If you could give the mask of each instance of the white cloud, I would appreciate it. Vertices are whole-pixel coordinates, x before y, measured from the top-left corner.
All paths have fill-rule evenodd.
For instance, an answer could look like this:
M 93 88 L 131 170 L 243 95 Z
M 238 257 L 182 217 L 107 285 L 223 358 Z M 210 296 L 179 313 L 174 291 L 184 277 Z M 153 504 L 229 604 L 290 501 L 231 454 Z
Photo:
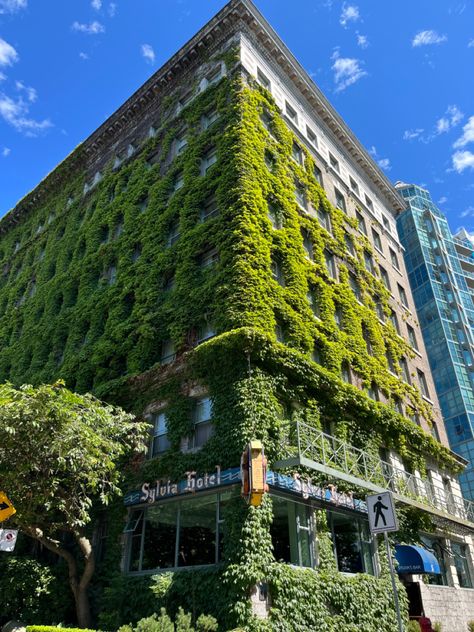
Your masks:
M 102 5 L 102 0 L 91 0 L 91 5 L 94 10 L 98 11 L 101 9 Z
M 464 116 L 464 114 L 460 111 L 458 107 L 454 105 L 450 105 L 447 109 L 445 115 L 439 119 L 436 124 L 436 129 L 435 133 L 438 135 L 447 132 L 454 127 L 461 121 Z
M 453 148 L 460 148 L 465 146 L 469 143 L 474 142 L 474 116 L 471 116 L 468 121 L 463 127 L 463 133 L 461 137 L 454 143 Z
M 447 36 L 438 34 L 435 30 L 425 30 L 417 33 L 412 41 L 412 46 L 417 47 L 425 45 L 439 44 L 447 41 Z
M 117 5 L 115 2 L 111 2 L 108 7 L 108 13 L 110 17 L 114 17 L 116 14 L 117 9 Z
M 21 81 L 16 80 L 15 84 L 16 88 L 19 92 L 23 92 L 26 94 L 28 101 L 32 103 L 36 101 L 37 97 L 37 93 L 35 89 L 31 87 L 27 86 Z
M 368 39 L 366 35 L 362 35 L 358 33 L 357 34 L 357 44 L 360 48 L 364 49 L 368 47 L 369 45 Z
M 473 46 L 474 48 L 474 39 L 471 39 L 468 44 L 468 47 L 472 48 Z
M 18 131 L 23 133 L 28 136 L 36 136 L 40 133 L 52 127 L 52 123 L 48 118 L 41 121 L 37 121 L 29 117 L 29 105 L 21 97 L 14 99 L 4 94 L 0 93 L 0 117 L 13 127 Z
M 423 134 L 424 130 L 423 128 L 416 128 L 418 129 L 410 130 L 405 130 L 403 135 L 403 139 L 406 140 L 412 140 L 416 138 L 418 138 Z
M 0 72 L 0 81 L 4 81 L 8 78 L 7 77 L 4 73 Z
M 453 167 L 456 172 L 461 173 L 466 169 L 470 168 L 474 170 L 474 153 L 467 150 L 455 152 L 452 157 Z
M 77 32 L 81 32 L 90 35 L 94 35 L 99 34 L 105 32 L 104 26 L 98 21 L 94 21 L 89 24 L 81 23 L 75 21 L 72 25 L 72 30 Z
M 378 153 L 376 148 L 373 144 L 368 150 L 368 152 L 371 156 L 377 163 L 379 167 L 388 172 L 391 168 L 390 159 L 386 158 L 380 158 L 378 157 Z
M 355 22 L 360 19 L 359 8 L 355 5 L 351 5 L 344 2 L 342 9 L 340 20 L 340 24 L 345 28 L 349 22 Z
M 82 51 L 79 54 L 80 59 L 85 60 L 89 59 L 89 55 L 86 53 Z
M 151 45 L 147 44 L 143 44 L 141 47 L 141 52 L 146 61 L 152 64 L 155 62 L 155 53 Z
M 9 66 L 16 62 L 19 57 L 17 51 L 7 42 L 0 37 L 0 66 Z
M 465 210 L 461 212 L 460 217 L 462 218 L 474 216 L 474 206 L 470 206 L 465 209 Z
M 11 149 L 7 147 L 4 147 L 1 153 L 2 157 L 6 157 L 11 153 Z
M 0 0 L 0 14 L 9 13 L 13 13 L 19 10 L 26 8 L 27 4 L 27 0 Z
M 443 204 L 447 202 L 448 200 L 449 199 L 445 196 L 443 196 L 438 200 L 438 204 L 442 205 Z
M 334 79 L 336 86 L 335 92 L 339 92 L 345 90 L 348 86 L 352 85 L 368 74 L 360 65 L 361 64 L 360 60 L 353 58 L 346 58 L 340 57 L 338 49 L 336 49 L 331 59 L 335 61 L 332 66 L 334 73 Z

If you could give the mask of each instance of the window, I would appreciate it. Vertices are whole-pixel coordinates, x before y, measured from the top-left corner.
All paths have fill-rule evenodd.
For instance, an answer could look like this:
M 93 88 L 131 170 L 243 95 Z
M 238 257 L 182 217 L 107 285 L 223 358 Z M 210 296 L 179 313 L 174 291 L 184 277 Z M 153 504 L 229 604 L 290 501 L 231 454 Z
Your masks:
M 201 162 L 201 175 L 206 175 L 208 171 L 217 161 L 217 152 L 215 148 L 210 148 L 206 153 L 203 158 Z
M 168 233 L 167 245 L 170 247 L 175 244 L 178 240 L 180 235 L 179 230 L 179 224 L 176 220 L 171 226 Z
M 149 200 L 148 196 L 144 196 L 138 203 L 138 205 L 140 212 L 143 212 L 147 210 Z
M 355 251 L 354 244 L 352 236 L 346 233 L 344 239 L 345 239 L 346 249 L 348 253 L 349 254 L 353 257 L 355 257 Z
M 344 382 L 351 384 L 352 382 L 352 378 L 350 366 L 348 362 L 347 361 L 343 361 L 341 365 L 341 377 Z
M 337 268 L 335 258 L 333 254 L 327 251 L 324 252 L 326 266 L 329 276 L 334 279 L 337 279 Z
M 260 116 L 261 121 L 263 125 L 268 132 L 272 133 L 273 120 L 271 115 L 268 110 L 264 109 L 261 115 Z
M 405 382 L 409 384 L 411 383 L 410 375 L 406 358 L 402 357 L 400 360 L 400 364 L 402 372 L 402 377 Z
M 298 117 L 297 113 L 293 107 L 286 101 L 285 104 L 285 111 L 288 118 L 297 126 L 298 124 Z
M 320 365 L 322 364 L 321 351 L 319 347 L 320 346 L 315 345 L 313 348 L 311 356 L 312 361 Z
M 466 545 L 451 541 L 451 548 L 454 558 L 454 562 L 459 585 L 462 588 L 472 588 L 473 586 L 467 555 L 468 557 L 468 548 Z
M 345 200 L 344 196 L 336 187 L 335 189 L 335 190 L 336 207 L 343 211 L 345 213 L 347 212 Z
M 173 179 L 172 190 L 173 193 L 176 192 L 181 189 L 184 185 L 184 176 L 182 172 L 178 172 Z
M 363 216 L 362 216 L 360 212 L 356 211 L 356 218 L 358 223 L 358 227 L 359 231 L 363 233 L 365 235 L 367 235 L 367 230 L 365 220 Z
M 393 356 L 390 350 L 387 350 L 385 355 L 386 357 L 388 368 L 390 372 L 394 374 L 396 373 L 395 368 L 395 366 Z
M 420 388 L 420 390 L 423 396 L 429 399 L 429 392 L 426 378 L 424 373 L 419 369 L 417 369 L 418 380 Z
M 200 399 L 196 400 L 193 416 L 194 416 L 194 432 L 191 443 L 193 449 L 202 447 L 208 440 L 212 436 L 214 429 L 211 418 L 212 418 L 212 401 L 208 396 Z
M 283 326 L 281 324 L 277 323 L 275 327 L 275 336 L 277 341 L 281 343 L 284 343 L 286 339 L 285 330 Z
M 293 142 L 292 147 L 292 157 L 298 164 L 303 165 L 304 161 L 304 156 L 302 148 L 295 142 Z
M 310 233 L 306 230 L 302 228 L 303 245 L 304 251 L 305 249 L 306 256 L 309 260 L 313 261 L 314 257 L 313 244 Z
M 153 457 L 164 452 L 170 448 L 170 442 L 168 438 L 167 418 L 165 412 L 160 412 L 154 416 L 153 420 L 154 424 L 152 448 L 152 455 Z
M 263 72 L 260 68 L 257 67 L 257 79 L 261 86 L 270 91 L 271 91 L 271 83 L 269 79 Z
M 354 192 L 358 197 L 360 193 L 359 191 L 359 187 L 356 181 L 351 177 L 350 178 L 350 185 L 353 192 Z
M 137 244 L 134 249 L 132 255 L 132 262 L 135 262 L 140 258 L 141 254 L 141 245 L 139 244 Z
M 175 360 L 176 356 L 176 352 L 174 344 L 171 340 L 167 340 L 162 343 L 160 361 L 162 365 L 171 363 Z
M 182 153 L 185 149 L 187 145 L 188 144 L 187 139 L 185 132 L 184 132 L 176 138 L 175 141 L 174 145 L 175 149 L 175 155 L 178 155 Z
M 330 165 L 338 174 L 340 170 L 339 162 L 330 152 L 329 155 Z
M 322 188 L 323 186 L 323 182 L 321 169 L 317 166 L 315 165 L 313 170 L 313 174 L 316 181 Z
M 375 307 L 376 312 L 378 317 L 380 321 L 385 322 L 385 314 L 382 302 L 381 301 L 378 297 L 374 297 Z
M 284 288 L 285 282 L 280 262 L 278 260 L 274 259 L 273 258 L 271 265 L 271 270 L 273 279 L 280 285 Z
M 358 519 L 351 516 L 334 512 L 328 512 L 329 523 L 330 525 L 333 545 L 339 571 L 349 573 L 363 573 L 374 574 L 374 570 L 371 539 L 368 528 L 367 522 Z
M 335 307 L 334 315 L 334 319 L 336 324 L 339 329 L 342 329 L 343 323 L 343 311 L 341 305 L 336 304 Z
M 200 213 L 200 221 L 203 222 L 213 217 L 217 216 L 219 212 L 217 204 L 216 196 L 212 196 L 207 198 L 201 208 Z
M 281 214 L 277 208 L 272 203 L 268 203 L 268 209 L 267 216 L 270 221 L 274 230 L 282 229 Z
M 398 270 L 400 269 L 398 257 L 396 252 L 391 248 L 389 248 L 391 261 L 393 266 Z
M 116 224 L 114 228 L 112 237 L 114 240 L 118 238 L 119 238 L 123 231 L 124 226 L 123 221 L 123 216 L 119 216 L 119 217 Z
M 331 232 L 331 223 L 330 216 L 328 212 L 322 205 L 322 203 L 320 203 L 317 212 L 318 219 L 320 226 L 329 232 Z
M 218 262 L 219 258 L 218 252 L 216 248 L 213 248 L 206 251 L 199 256 L 199 266 L 202 268 L 206 268 L 211 266 Z
M 313 530 L 310 507 L 272 494 L 273 518 L 270 530 L 275 560 L 304 567 L 314 567 L 313 540 Z
M 202 118 L 201 122 L 203 131 L 204 130 L 206 130 L 212 126 L 214 122 L 216 122 L 219 118 L 219 114 L 217 110 L 211 110 L 205 114 Z
M 372 381 L 368 389 L 368 395 L 371 399 L 375 401 L 379 401 L 379 392 L 377 384 L 373 381 Z
M 418 350 L 417 340 L 416 337 L 414 329 L 408 323 L 407 326 L 408 338 L 411 346 L 416 350 Z
M 367 207 L 373 212 L 374 209 L 373 204 L 373 203 L 370 197 L 367 196 L 367 194 L 365 194 L 365 202 Z
M 303 186 L 299 184 L 298 183 L 295 187 L 295 193 L 297 202 L 302 209 L 306 210 L 307 208 L 307 201 L 306 192 Z
M 313 147 L 317 148 L 318 144 L 317 137 L 313 130 L 308 126 L 306 126 L 306 135 L 308 140 Z
M 358 282 L 356 278 L 353 274 L 349 274 L 349 284 L 353 293 L 355 297 L 358 302 L 362 302 L 362 295 L 360 287 Z
M 202 326 L 198 329 L 197 336 L 197 345 L 215 336 L 216 335 L 215 326 L 211 323 L 207 322 Z
M 389 232 L 390 232 L 391 226 L 390 227 L 390 222 L 386 216 L 384 215 L 382 215 L 382 219 L 384 228 Z
M 115 283 L 117 276 L 117 269 L 115 265 L 110 265 L 106 270 L 103 275 L 103 279 L 105 280 L 108 285 L 112 285 Z
M 315 317 L 319 319 L 320 317 L 320 311 L 317 290 L 314 288 L 307 293 L 307 299 L 312 312 Z
M 273 173 L 275 169 L 276 165 L 276 160 L 275 156 L 272 152 L 267 149 L 266 151 L 265 149 L 264 160 L 266 165 L 269 171 Z
M 367 251 L 364 251 L 364 261 L 366 270 L 372 274 L 375 274 L 375 270 L 373 258 L 371 254 Z
M 395 328 L 398 334 L 400 334 L 400 331 L 398 319 L 396 312 L 392 309 L 390 313 L 389 319 L 391 323 Z
M 399 284 L 398 285 L 397 283 L 399 296 L 402 304 L 406 307 L 408 306 L 407 296 L 404 288 Z
M 222 64 L 219 64 L 218 66 L 213 69 L 206 75 L 205 80 L 206 87 L 210 86 L 216 83 L 220 80 L 223 75 L 223 69 Z
M 379 265 L 380 276 L 382 281 L 382 282 L 386 288 L 386 289 L 391 290 L 389 277 L 386 269 Z
M 380 235 L 375 229 L 372 229 L 372 232 L 373 242 L 375 246 L 378 251 L 383 252 L 382 244 L 381 240 Z
M 373 355 L 373 349 L 371 340 L 369 332 L 366 326 L 363 323 L 362 328 L 362 336 L 365 342 L 367 352 L 369 355 Z
M 401 398 L 397 397 L 394 397 L 393 402 L 393 406 L 397 413 L 401 415 L 404 415 L 404 411 L 403 404 Z
M 177 109 L 178 113 L 190 103 L 194 97 L 194 90 L 190 90 L 183 95 L 180 100 L 179 100 Z
M 150 126 L 148 133 L 148 137 L 151 138 L 155 137 L 157 132 L 157 130 L 154 126 Z

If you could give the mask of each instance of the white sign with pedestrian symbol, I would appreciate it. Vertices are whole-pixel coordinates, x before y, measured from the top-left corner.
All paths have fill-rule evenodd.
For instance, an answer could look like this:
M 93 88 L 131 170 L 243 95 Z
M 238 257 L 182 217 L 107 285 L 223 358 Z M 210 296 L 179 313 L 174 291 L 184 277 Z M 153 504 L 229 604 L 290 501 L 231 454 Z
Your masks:
M 0 529 L 0 551 L 8 552 L 12 552 L 14 550 L 17 538 L 18 532 L 17 530 Z
M 380 533 L 393 531 L 397 531 L 399 528 L 393 500 L 392 493 L 387 491 L 372 495 L 368 495 L 366 498 L 369 522 L 370 530 L 373 533 Z

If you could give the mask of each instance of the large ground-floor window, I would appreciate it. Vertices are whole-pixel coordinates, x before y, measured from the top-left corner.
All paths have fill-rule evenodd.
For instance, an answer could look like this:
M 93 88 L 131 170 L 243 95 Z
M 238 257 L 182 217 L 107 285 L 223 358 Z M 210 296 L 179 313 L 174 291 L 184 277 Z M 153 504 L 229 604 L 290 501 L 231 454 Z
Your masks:
M 271 527 L 271 533 L 275 559 L 300 566 L 314 567 L 314 525 L 311 508 L 307 505 L 299 503 L 277 496 L 272 496 L 274 517 Z
M 334 552 L 337 562 L 339 571 L 350 573 L 364 573 L 374 574 L 373 550 L 372 541 L 368 527 L 368 522 L 353 515 L 328 511 L 328 518 L 331 531 Z

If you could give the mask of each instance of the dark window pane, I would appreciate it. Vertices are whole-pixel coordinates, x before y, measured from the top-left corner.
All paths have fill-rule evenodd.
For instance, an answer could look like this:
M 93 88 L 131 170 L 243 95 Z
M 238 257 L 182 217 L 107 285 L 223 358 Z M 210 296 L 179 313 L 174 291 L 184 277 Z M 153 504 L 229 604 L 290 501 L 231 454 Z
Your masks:
M 212 564 L 216 563 L 216 529 L 217 495 L 207 495 L 182 502 L 181 506 L 179 540 L 178 566 L 190 566 Z
M 145 523 L 145 531 L 143 555 L 142 570 L 158 568 L 170 568 L 175 566 L 175 553 L 176 537 L 177 515 L 177 503 L 167 503 L 169 504 L 157 505 L 148 508 Z

